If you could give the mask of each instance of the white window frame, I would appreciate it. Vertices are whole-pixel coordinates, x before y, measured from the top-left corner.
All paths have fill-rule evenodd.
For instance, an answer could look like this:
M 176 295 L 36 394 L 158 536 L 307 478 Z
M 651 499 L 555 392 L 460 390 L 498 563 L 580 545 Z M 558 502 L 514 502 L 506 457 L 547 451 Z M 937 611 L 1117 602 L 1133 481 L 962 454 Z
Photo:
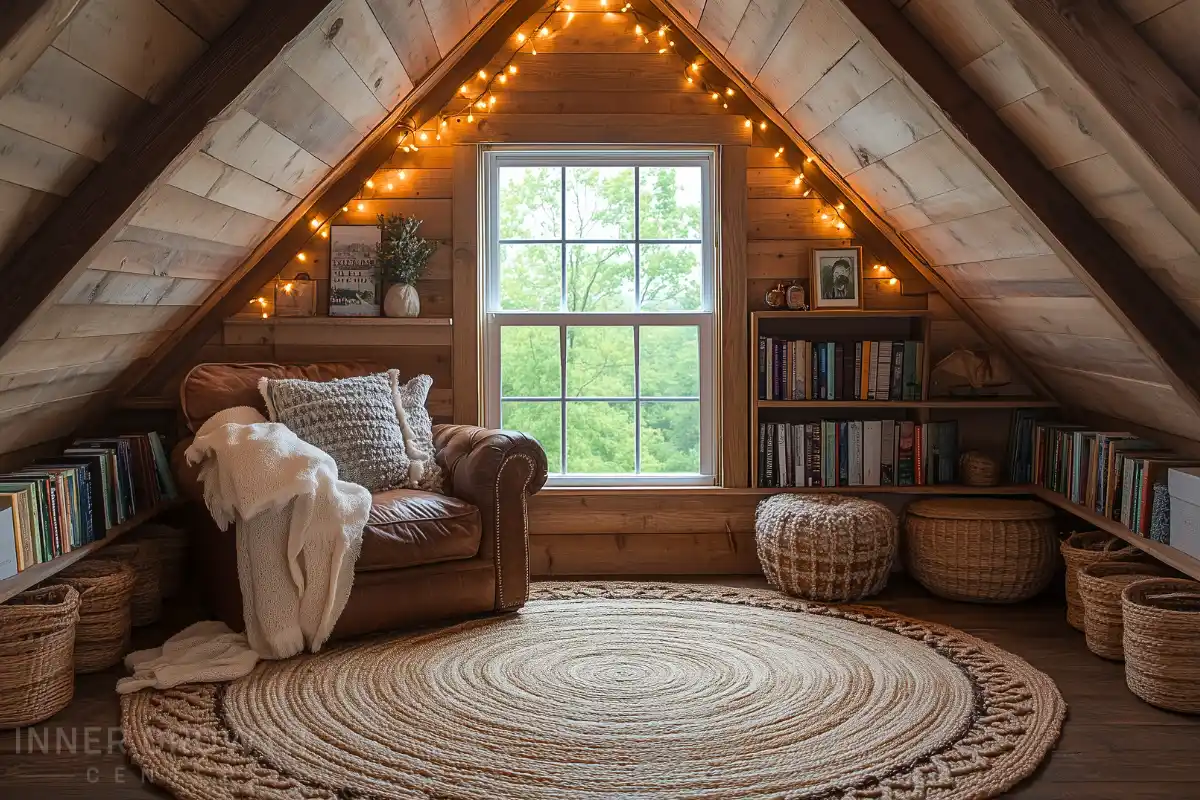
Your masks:
M 561 407 L 561 464 L 551 464 L 548 485 L 566 487 L 711 486 L 717 482 L 717 469 L 716 316 L 714 306 L 716 291 L 716 149 L 697 147 L 648 148 L 567 148 L 542 146 L 537 148 L 493 147 L 483 152 L 483 197 L 484 281 L 483 324 L 484 382 L 484 419 L 489 428 L 501 425 L 500 332 L 505 325 L 539 325 L 560 327 L 560 393 L 558 398 L 534 398 L 536 402 L 558 402 Z M 499 171 L 500 167 L 560 167 L 579 166 L 612 167 L 688 166 L 701 168 L 701 239 L 702 277 L 701 310 L 688 312 L 531 312 L 499 310 L 499 237 L 496 222 L 499 218 Z M 700 472 L 692 473 L 563 474 L 567 456 L 567 404 L 565 331 L 567 326 L 632 326 L 634 333 L 635 393 L 633 397 L 591 398 L 571 402 L 633 401 L 635 412 L 635 464 L 641 464 L 640 326 L 698 326 L 700 383 Z M 563 243 L 563 304 L 565 308 L 565 243 L 631 243 L 635 260 L 635 281 L 640 280 L 640 245 L 667 241 L 639 239 L 640 194 L 636 177 L 634 239 L 610 240 L 568 240 L 564 224 L 560 239 L 539 240 L 539 243 Z

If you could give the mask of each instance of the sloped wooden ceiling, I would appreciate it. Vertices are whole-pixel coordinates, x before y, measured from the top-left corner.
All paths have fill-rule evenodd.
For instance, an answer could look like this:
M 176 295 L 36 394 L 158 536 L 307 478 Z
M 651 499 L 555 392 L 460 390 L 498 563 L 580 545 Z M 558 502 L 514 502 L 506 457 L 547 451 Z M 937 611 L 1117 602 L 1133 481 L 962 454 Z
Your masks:
M 11 452 L 69 431 L 82 409 L 103 398 L 119 375 L 150 353 L 197 308 L 274 228 L 431 73 L 495 4 L 486 0 L 335 0 L 173 162 L 9 340 L 0 356 L 0 452 Z M 8 256 L 111 148 L 122 127 L 141 107 L 168 94 L 172 82 L 236 16 L 245 0 L 80 0 L 56 41 L 0 101 L 0 189 L 12 202 L 0 203 L 0 257 Z
M 1064 402 L 1200 440 L 1200 401 L 1106 292 L 1000 174 L 839 0 L 657 0 L 704 51 L 729 64 L 735 76 L 807 151 L 822 159 L 868 213 L 887 221 L 887 235 L 933 276 L 952 286 L 973 314 L 1009 343 Z M 0 360 L 0 449 L 10 451 L 67 431 L 79 409 L 106 394 L 118 372 L 128 372 L 206 302 L 258 257 L 331 182 L 331 173 L 454 47 L 473 24 L 496 9 L 460 0 L 336 0 L 159 179 L 94 257 L 80 265 L 8 344 Z M 983 0 L 894 0 L 1021 138 L 1086 205 L 1156 282 L 1167 288 L 1194 282 L 1195 243 L 1183 228 L 1196 207 L 1175 203 L 1162 186 L 1142 186 L 1145 175 L 1118 162 L 1082 123 L 1047 136 L 1037 123 L 1055 107 L 1047 85 L 990 22 L 991 39 L 980 40 Z M 1163 42 L 1153 45 L 1178 66 L 1181 58 Z M 200 8 L 206 4 L 161 1 L 161 5 Z M 1181 307 L 1199 297 L 1178 292 Z

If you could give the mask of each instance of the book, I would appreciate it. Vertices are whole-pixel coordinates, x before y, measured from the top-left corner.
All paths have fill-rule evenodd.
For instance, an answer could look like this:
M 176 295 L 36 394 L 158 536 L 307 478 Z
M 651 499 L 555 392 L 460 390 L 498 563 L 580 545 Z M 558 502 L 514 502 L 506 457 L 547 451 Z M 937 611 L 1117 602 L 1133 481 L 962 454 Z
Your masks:
M 916 485 L 916 471 L 914 459 L 915 454 L 914 445 L 914 423 L 910 421 L 899 421 L 898 426 L 898 456 L 896 462 L 896 485 L 901 486 Z
M 847 385 L 847 376 L 844 371 L 845 363 L 845 346 L 841 341 L 834 343 L 834 354 L 833 363 L 835 366 L 834 370 L 833 393 L 834 399 L 841 400 L 846 399 L 847 395 L 845 390 Z
M 855 342 L 855 349 L 852 379 L 852 392 L 851 396 L 856 400 L 863 399 L 861 388 L 861 380 L 864 342 Z
M 836 423 L 837 430 L 836 471 L 836 478 L 835 485 L 840 486 L 849 486 L 849 468 L 850 464 L 849 451 L 850 447 L 849 422 L 843 420 Z
M 882 341 L 878 343 L 879 348 L 877 386 L 873 399 L 887 402 L 890 398 L 890 386 L 891 380 L 890 371 L 892 363 L 892 341 Z
M 896 422 L 892 420 L 882 420 L 881 424 L 880 447 L 880 485 L 889 486 L 894 485 L 896 480 L 895 475 L 895 453 L 897 445 L 897 437 Z
M 868 387 L 866 400 L 878 400 L 879 366 L 879 355 L 880 343 L 876 342 L 871 342 L 871 357 L 870 362 L 866 367 L 868 371 L 867 382 Z
M 0 580 L 15 576 L 19 572 L 17 549 L 18 535 L 15 528 L 13 510 L 10 504 L 6 507 L 0 507 Z
M 872 351 L 872 342 L 865 340 L 862 344 L 862 359 L 860 379 L 860 386 L 859 399 L 866 400 L 872 399 L 870 393 L 870 383 L 869 379 L 870 371 L 870 367 L 873 362 Z
M 901 341 L 892 342 L 892 359 L 890 373 L 889 399 L 896 401 L 905 399 L 903 392 L 903 372 L 905 343 Z
M 855 420 L 848 422 L 848 485 L 855 486 L 863 485 L 864 466 L 863 461 L 863 451 L 864 447 L 863 436 L 863 421 Z
M 757 397 L 761 400 L 766 400 L 770 398 L 767 386 L 767 373 L 768 369 L 767 360 L 767 337 L 760 336 L 758 340 L 757 379 Z
M 883 422 L 878 420 L 867 420 L 862 423 L 863 428 L 862 439 L 862 485 L 871 486 L 882 486 L 881 477 L 883 458 L 883 440 L 882 436 Z

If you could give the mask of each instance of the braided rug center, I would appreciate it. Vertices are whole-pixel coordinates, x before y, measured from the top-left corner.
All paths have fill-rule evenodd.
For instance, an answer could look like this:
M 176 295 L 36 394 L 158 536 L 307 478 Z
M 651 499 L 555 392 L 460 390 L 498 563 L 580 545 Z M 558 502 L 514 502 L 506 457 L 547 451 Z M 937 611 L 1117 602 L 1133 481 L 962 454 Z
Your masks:
M 269 663 L 227 687 L 199 686 L 127 696 L 124 708 L 127 746 L 149 778 L 186 797 L 223 796 L 228 788 L 245 797 L 648 798 L 937 798 L 993 796 L 1031 772 L 1057 737 L 1064 706 L 1051 681 L 1021 660 L 959 632 L 865 608 L 811 605 L 766 591 L 630 584 L 543 584 L 521 613 L 427 633 L 366 641 L 311 656 Z

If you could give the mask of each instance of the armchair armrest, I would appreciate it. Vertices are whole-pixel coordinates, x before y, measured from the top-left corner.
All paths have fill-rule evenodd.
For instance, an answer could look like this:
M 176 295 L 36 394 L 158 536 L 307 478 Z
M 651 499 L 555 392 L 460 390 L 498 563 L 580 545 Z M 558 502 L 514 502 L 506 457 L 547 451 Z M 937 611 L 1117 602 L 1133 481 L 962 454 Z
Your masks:
M 493 430 L 467 425 L 435 425 L 432 430 L 436 461 L 445 472 L 445 492 L 477 506 L 483 525 L 479 556 L 492 558 L 496 569 L 496 610 L 508 610 L 520 607 L 526 601 L 528 586 L 528 528 L 527 497 L 541 489 L 547 479 L 547 460 L 542 447 L 533 438 L 517 432 Z

